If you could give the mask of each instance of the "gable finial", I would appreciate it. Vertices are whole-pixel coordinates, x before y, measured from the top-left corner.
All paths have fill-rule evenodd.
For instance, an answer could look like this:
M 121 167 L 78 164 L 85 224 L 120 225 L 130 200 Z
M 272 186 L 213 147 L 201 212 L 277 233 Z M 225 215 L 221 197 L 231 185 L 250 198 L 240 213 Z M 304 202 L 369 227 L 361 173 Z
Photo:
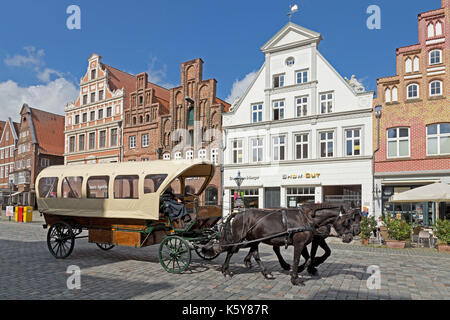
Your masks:
M 298 5 L 296 4 L 292 4 L 294 5 L 290 5 L 290 10 L 287 15 L 288 15 L 289 19 L 289 22 L 291 22 L 291 19 L 292 15 L 298 11 Z

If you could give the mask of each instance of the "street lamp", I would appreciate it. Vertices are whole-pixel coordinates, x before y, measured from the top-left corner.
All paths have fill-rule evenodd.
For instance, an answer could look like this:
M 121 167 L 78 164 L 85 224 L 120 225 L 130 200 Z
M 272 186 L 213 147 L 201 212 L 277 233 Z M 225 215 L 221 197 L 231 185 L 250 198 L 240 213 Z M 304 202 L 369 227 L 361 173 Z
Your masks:
M 240 208 L 242 203 L 242 199 L 240 197 L 241 191 L 240 193 L 240 188 L 244 180 L 244 177 L 242 177 L 240 171 L 238 171 L 238 175 L 233 179 L 238 187 L 238 198 L 235 200 L 237 201 L 236 206 Z M 239 200 L 241 201 L 238 201 Z
M 375 180 L 375 156 L 376 152 L 380 149 L 380 121 L 382 114 L 382 107 L 381 105 L 377 105 L 374 110 L 375 112 L 375 116 L 377 120 L 377 148 L 374 150 L 372 160 L 372 167 L 373 165 L 372 172 L 373 193 L 373 200 L 372 198 L 373 204 L 373 209 L 372 207 L 373 213 L 375 210 L 375 201 L 379 193 L 381 196 L 381 192 L 376 185 Z

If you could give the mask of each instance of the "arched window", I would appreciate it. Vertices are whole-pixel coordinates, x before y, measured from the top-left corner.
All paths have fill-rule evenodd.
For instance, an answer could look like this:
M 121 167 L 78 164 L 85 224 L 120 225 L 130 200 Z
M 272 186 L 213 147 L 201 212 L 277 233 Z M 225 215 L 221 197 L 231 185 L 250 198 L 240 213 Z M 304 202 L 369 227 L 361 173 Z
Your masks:
M 438 96 L 442 95 L 442 82 L 438 80 L 436 80 L 431 82 L 430 83 L 430 96 Z
M 410 58 L 408 58 L 407 60 L 406 58 L 405 65 L 405 72 L 408 73 L 412 72 L 412 62 Z
M 139 120 L 140 118 L 140 124 L 143 124 L 143 116 L 140 116 Z
M 205 205 L 218 205 L 218 190 L 217 188 L 213 186 L 209 186 L 205 191 Z
M 417 57 L 415 57 L 413 63 L 413 71 L 415 72 L 419 71 L 419 58 Z
M 186 152 L 186 159 L 189 160 L 193 159 L 194 152 L 191 150 L 190 150 Z
M 419 88 L 418 84 L 411 84 L 407 86 L 407 99 L 414 99 L 419 97 Z
M 206 159 L 206 150 L 204 149 L 200 149 L 202 150 L 199 150 L 198 154 L 198 158 L 202 159 Z
M 430 65 L 436 64 L 440 64 L 442 62 L 441 55 L 441 50 L 438 49 L 430 51 L 429 56 L 429 61 Z
M 386 88 L 385 91 L 385 102 L 391 102 L 391 90 L 388 88 Z
M 429 37 L 434 37 L 435 33 L 434 32 L 434 26 L 431 22 L 428 26 L 428 37 L 431 38 Z
M 392 100 L 393 102 L 398 101 L 398 91 L 397 87 L 394 87 L 392 90 Z
M 435 26 L 436 32 L 436 36 L 442 35 L 442 24 L 441 22 L 437 22 Z
M 148 113 L 146 116 L 146 122 L 150 122 L 150 116 Z

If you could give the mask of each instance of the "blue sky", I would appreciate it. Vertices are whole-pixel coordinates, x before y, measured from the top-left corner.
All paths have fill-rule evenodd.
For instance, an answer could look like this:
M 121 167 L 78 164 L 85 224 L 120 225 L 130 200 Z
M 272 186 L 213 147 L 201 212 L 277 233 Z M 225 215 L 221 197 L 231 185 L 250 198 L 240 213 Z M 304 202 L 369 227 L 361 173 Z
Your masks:
M 291 4 L 297 3 L 301 9 L 292 17 L 292 22 L 322 34 L 323 40 L 319 46 L 320 51 L 342 76 L 349 77 L 353 74 L 362 81 L 368 90 L 375 90 L 377 78 L 395 74 L 395 48 L 417 43 L 417 15 L 421 12 L 440 8 L 441 0 L 320 0 L 257 0 L 213 0 L 165 1 L 138 0 L 118 1 L 113 0 L 81 1 L 50 0 L 34 1 L 16 0 L 12 1 L 1 1 L 0 8 L 0 118 L 13 117 L 23 102 L 62 114 L 66 103 L 76 95 L 77 85 L 87 66 L 87 58 L 94 52 L 103 56 L 103 62 L 133 74 L 146 71 L 154 82 L 167 86 L 179 85 L 180 63 L 198 57 L 204 60 L 204 78 L 215 78 L 218 82 L 217 95 L 224 99 L 229 97 L 234 84 L 240 91 L 249 81 L 242 81 L 246 76 L 259 69 L 265 59 L 259 48 L 288 22 L 287 13 Z M 67 15 L 66 10 L 71 3 L 81 7 L 81 30 L 68 30 L 66 26 Z M 365 9 L 374 4 L 381 8 L 381 30 L 370 30 L 365 26 L 368 15 Z

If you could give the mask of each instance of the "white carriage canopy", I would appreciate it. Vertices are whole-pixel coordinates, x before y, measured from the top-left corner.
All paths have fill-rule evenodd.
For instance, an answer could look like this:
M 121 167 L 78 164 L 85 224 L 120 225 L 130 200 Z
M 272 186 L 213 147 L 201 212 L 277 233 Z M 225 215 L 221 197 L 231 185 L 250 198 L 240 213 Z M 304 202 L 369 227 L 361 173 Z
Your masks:
M 194 192 L 197 196 L 204 191 L 214 175 L 215 167 L 212 163 L 199 159 L 170 161 L 161 160 L 146 162 L 132 162 L 103 164 L 93 164 L 62 166 L 55 166 L 44 169 L 37 178 L 37 196 L 38 210 L 42 213 L 70 216 L 110 218 L 123 218 L 153 220 L 159 220 L 159 213 L 160 197 L 177 177 L 182 185 L 189 178 L 197 179 L 204 178 L 204 183 Z

